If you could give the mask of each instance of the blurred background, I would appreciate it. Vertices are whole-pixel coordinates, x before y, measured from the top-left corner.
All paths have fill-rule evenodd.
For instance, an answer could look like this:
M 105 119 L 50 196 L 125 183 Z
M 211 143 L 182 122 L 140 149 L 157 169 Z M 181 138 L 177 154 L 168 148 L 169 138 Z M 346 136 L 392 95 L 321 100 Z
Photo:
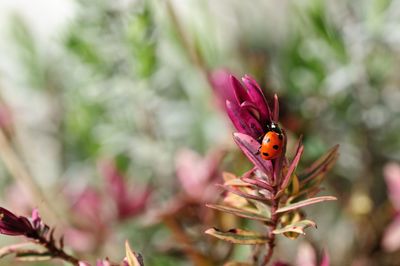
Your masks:
M 222 265 L 227 257 L 244 261 L 250 257 L 249 247 L 232 247 L 203 235 L 204 230 L 212 226 L 245 222 L 222 216 L 204 208 L 204 191 L 221 179 L 221 170 L 241 174 L 250 167 L 231 139 L 232 128 L 216 93 L 228 70 L 238 76 L 250 74 L 258 81 L 270 101 L 275 92 L 280 96 L 282 126 L 287 129 L 293 142 L 303 133 L 306 149 L 299 168 L 304 168 L 336 144 L 340 144 L 340 158 L 325 182 L 325 191 L 337 197 L 339 201 L 307 208 L 308 216 L 319 224 L 317 230 L 308 229 L 306 236 L 293 241 L 279 238 L 275 258 L 295 264 L 305 243 L 311 243 L 319 257 L 323 248 L 329 252 L 332 265 L 400 265 L 400 222 L 395 223 L 400 189 L 387 191 L 385 180 L 400 180 L 400 59 L 400 2 L 388 0 L 322 1 L 318 0 L 276 1 L 114 0 L 36 0 L 34 4 L 19 0 L 0 0 L 0 184 L 1 206 L 27 216 L 33 207 L 38 207 L 45 221 L 56 228 L 59 235 L 65 233 L 66 245 L 88 261 L 108 256 L 118 262 L 124 255 L 123 242 L 128 238 L 132 247 L 143 254 L 147 265 Z M 1 246 L 15 242 L 14 238 L 1 236 Z M 14 258 L 6 257 L 0 261 L 0 265 L 9 265 Z M 40 262 L 32 265 L 54 265 L 56 262 Z

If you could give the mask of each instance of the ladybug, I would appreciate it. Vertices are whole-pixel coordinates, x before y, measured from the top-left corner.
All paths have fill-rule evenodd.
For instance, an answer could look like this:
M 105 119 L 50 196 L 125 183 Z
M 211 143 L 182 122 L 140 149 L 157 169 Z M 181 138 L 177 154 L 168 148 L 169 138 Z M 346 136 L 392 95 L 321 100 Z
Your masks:
M 264 136 L 262 141 L 261 146 L 259 149 L 261 156 L 264 160 L 271 160 L 276 158 L 281 154 L 283 146 L 283 135 L 281 130 L 278 126 L 278 125 L 273 122 L 267 126 L 268 131 Z

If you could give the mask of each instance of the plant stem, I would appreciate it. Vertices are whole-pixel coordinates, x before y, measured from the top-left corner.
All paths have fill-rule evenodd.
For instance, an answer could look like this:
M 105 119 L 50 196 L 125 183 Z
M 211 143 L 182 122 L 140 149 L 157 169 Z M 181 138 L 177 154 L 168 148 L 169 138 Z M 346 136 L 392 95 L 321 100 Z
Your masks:
M 271 224 L 269 225 L 268 238 L 269 239 L 267 244 L 266 245 L 268 249 L 267 253 L 264 257 L 263 261 L 261 265 L 263 266 L 267 265 L 270 261 L 272 257 L 275 245 L 275 234 L 273 234 L 273 232 L 276 228 L 278 223 L 279 216 L 280 215 L 275 212 L 278 208 L 279 200 L 279 198 L 273 200 L 271 208 Z M 278 189 L 275 185 L 274 190 L 274 195 L 278 194 Z
M 49 252 L 53 258 L 58 258 L 77 266 L 79 265 L 79 260 L 76 258 L 66 253 L 65 252 L 62 248 L 58 248 L 55 244 L 54 241 L 48 240 L 44 237 L 43 236 L 39 236 L 35 239 L 37 240 L 39 244 L 43 245 Z
M 29 174 L 27 169 L 15 151 L 2 129 L 0 129 L 0 157 L 9 172 L 15 179 L 18 182 L 32 192 L 33 197 L 35 197 L 35 204 L 41 204 L 44 208 L 45 213 L 51 218 L 53 222 L 55 221 L 59 222 L 60 220 L 58 215 L 44 194 L 42 190 L 39 185 L 35 182 L 34 178 Z

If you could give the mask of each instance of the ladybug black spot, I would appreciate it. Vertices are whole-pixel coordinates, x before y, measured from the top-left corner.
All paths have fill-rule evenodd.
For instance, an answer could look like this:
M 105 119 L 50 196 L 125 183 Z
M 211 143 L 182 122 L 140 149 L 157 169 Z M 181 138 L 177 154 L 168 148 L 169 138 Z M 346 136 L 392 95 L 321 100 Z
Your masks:
M 270 141 L 270 138 L 268 138 L 266 142 L 267 143 L 271 142 Z
M 280 134 L 279 133 L 278 138 L 281 140 L 283 140 L 283 136 Z
M 279 148 L 279 146 L 277 145 L 273 145 L 273 149 L 278 150 Z
M 266 152 L 264 152 L 263 154 L 264 156 L 268 156 L 270 155 Z

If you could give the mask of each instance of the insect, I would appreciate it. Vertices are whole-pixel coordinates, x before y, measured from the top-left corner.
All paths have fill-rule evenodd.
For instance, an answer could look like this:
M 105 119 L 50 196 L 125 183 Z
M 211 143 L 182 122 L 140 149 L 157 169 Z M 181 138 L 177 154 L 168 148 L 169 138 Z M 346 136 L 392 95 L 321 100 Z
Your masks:
M 267 126 L 268 131 L 264 136 L 260 147 L 259 150 L 260 153 L 262 158 L 266 160 L 271 160 L 276 158 L 281 154 L 283 145 L 283 135 L 281 130 L 278 125 L 273 122 L 272 122 Z

